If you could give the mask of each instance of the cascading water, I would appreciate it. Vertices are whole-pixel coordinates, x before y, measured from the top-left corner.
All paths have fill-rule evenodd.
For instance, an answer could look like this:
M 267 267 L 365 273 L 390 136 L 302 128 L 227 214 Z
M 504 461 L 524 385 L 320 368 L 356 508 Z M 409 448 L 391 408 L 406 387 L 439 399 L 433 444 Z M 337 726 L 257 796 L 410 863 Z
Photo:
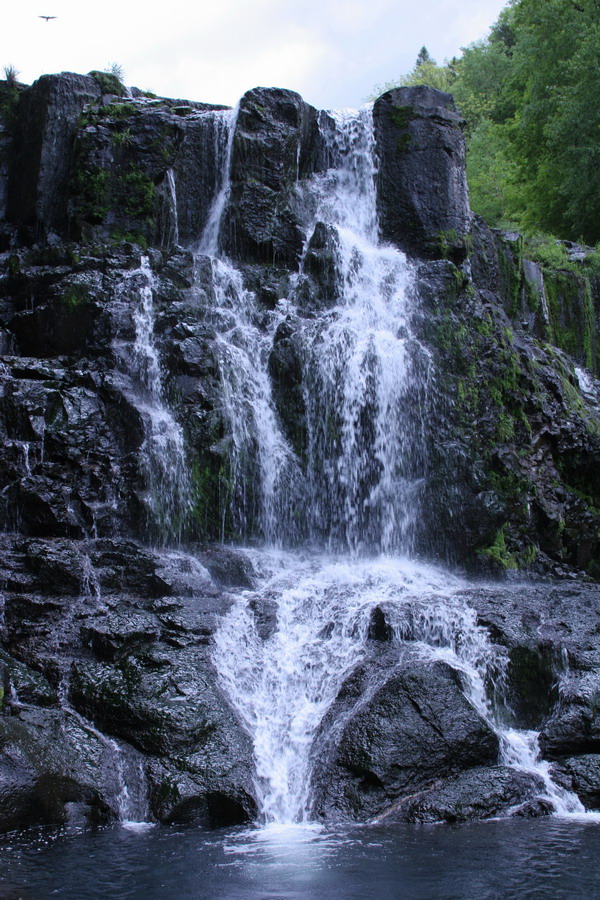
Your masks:
M 140 268 L 125 275 L 125 285 L 132 283 L 137 286 L 139 301 L 134 313 L 135 339 L 129 361 L 137 380 L 137 389 L 132 398 L 145 423 L 145 440 L 139 453 L 148 486 L 147 503 L 160 540 L 177 540 L 180 536 L 191 507 L 191 492 L 185 454 L 183 430 L 174 418 L 164 401 L 159 357 L 154 338 L 155 315 L 153 302 L 155 281 L 147 256 L 142 256 Z
M 409 561 L 419 517 L 419 494 L 428 469 L 423 422 L 434 375 L 430 356 L 412 332 L 411 270 L 400 251 L 378 243 L 375 188 L 375 159 L 371 115 L 367 110 L 328 117 L 321 124 L 331 166 L 298 187 L 298 204 L 304 211 L 306 239 L 302 266 L 290 293 L 267 315 L 243 284 L 242 274 L 218 254 L 219 225 L 227 203 L 232 134 L 224 156 L 224 175 L 198 252 L 211 258 L 215 300 L 206 315 L 217 330 L 224 413 L 230 430 L 233 520 L 241 537 L 248 534 L 250 517 L 257 518 L 266 543 L 290 544 L 303 534 L 331 550 L 350 553 L 336 558 L 280 551 L 249 551 L 258 574 L 256 591 L 241 593 L 216 634 L 214 660 L 224 687 L 254 742 L 257 796 L 265 822 L 290 823 L 310 818 L 313 745 L 319 727 L 345 679 L 367 654 L 371 616 L 382 605 L 398 651 L 408 639 L 425 660 L 442 659 L 460 672 L 469 700 L 488 721 L 494 719 L 485 684 L 499 683 L 506 661 L 459 594 L 464 583 L 447 573 Z M 273 402 L 268 363 L 276 328 L 290 312 L 296 312 L 307 430 L 306 460 L 298 459 L 283 434 Z M 581 812 L 578 799 L 553 784 L 548 771 L 535 760 L 535 735 L 495 727 L 501 737 L 502 762 L 541 775 L 547 796 L 557 811 Z M 307 317 L 301 311 L 306 265 L 316 233 L 327 236 L 334 261 L 334 275 L 322 308 Z M 389 555 L 367 559 L 367 553 Z
M 331 166 L 326 173 L 315 176 L 307 186 L 306 207 L 314 213 L 308 228 L 307 248 L 316 230 L 324 223 L 332 237 L 336 261 L 335 307 L 304 325 L 304 377 L 308 432 L 308 500 L 312 534 L 348 551 L 412 551 L 419 488 L 425 471 L 426 459 L 422 431 L 410 420 L 425 403 L 433 372 L 428 353 L 411 332 L 410 271 L 405 256 L 394 247 L 379 245 L 376 211 L 374 142 L 371 109 L 335 115 L 332 128 L 325 129 Z
M 231 487 L 228 509 L 223 513 L 230 516 L 233 528 L 240 537 L 249 537 L 251 526 L 257 524 L 264 539 L 270 544 L 282 537 L 281 526 L 287 535 L 292 529 L 293 500 L 297 495 L 299 466 L 279 426 L 274 408 L 268 362 L 275 331 L 282 318 L 281 313 L 275 312 L 268 318 L 258 307 L 254 294 L 244 287 L 242 275 L 228 259 L 218 257 L 220 227 L 230 188 L 228 177 L 236 115 L 235 110 L 221 118 L 229 126 L 229 137 L 224 146 L 224 163 L 223 174 L 212 204 L 205 230 L 197 252 L 210 258 L 213 282 L 213 302 L 205 312 L 206 319 L 217 331 L 216 350 L 222 385 L 222 411 L 229 430 L 229 479 Z

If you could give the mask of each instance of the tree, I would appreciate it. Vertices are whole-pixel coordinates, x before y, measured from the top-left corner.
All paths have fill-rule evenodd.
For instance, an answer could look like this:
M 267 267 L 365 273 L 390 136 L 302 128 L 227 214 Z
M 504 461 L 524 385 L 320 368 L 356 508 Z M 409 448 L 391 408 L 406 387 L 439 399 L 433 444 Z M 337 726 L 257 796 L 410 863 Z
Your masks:
M 452 93 L 465 120 L 468 149 L 468 173 L 473 208 L 494 225 L 510 222 L 530 232 L 543 230 L 560 237 L 592 243 L 600 242 L 600 0 L 511 0 L 485 38 L 463 49 L 461 58 L 439 67 L 423 46 L 412 71 L 387 88 L 399 85 L 425 84 Z

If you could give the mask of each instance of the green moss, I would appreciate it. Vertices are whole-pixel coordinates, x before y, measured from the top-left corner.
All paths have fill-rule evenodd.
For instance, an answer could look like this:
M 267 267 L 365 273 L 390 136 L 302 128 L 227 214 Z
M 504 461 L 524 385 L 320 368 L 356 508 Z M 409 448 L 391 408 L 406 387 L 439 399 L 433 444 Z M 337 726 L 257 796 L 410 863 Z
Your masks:
M 154 211 L 155 185 L 151 178 L 143 172 L 132 166 L 126 174 L 121 176 L 120 180 L 125 208 L 128 214 L 135 218 L 151 220 Z
M 583 363 L 592 371 L 600 371 L 600 342 L 597 337 L 595 322 L 596 316 L 590 279 L 585 273 L 581 274 L 562 271 L 545 271 L 544 277 L 550 322 L 550 339 L 555 345 Z
M 502 288 L 502 293 L 508 300 L 508 312 L 511 317 L 515 317 L 518 313 L 520 296 L 523 280 L 522 264 L 523 254 L 523 240 L 520 234 L 517 240 L 512 241 L 503 236 L 498 247 L 497 257 Z
M 470 235 L 461 234 L 455 229 L 440 230 L 436 236 L 436 246 L 440 257 L 446 259 L 452 259 L 456 257 L 457 252 L 467 255 L 472 249 L 472 239 Z M 462 281 L 464 278 L 464 274 L 458 270 Z
M 126 88 L 115 74 L 104 72 L 97 70 L 93 70 L 88 73 L 98 84 L 103 94 L 112 94 L 120 97 L 124 96 L 126 92 Z
M 414 112 L 413 108 L 409 106 L 403 107 L 393 107 L 390 111 L 390 118 L 393 124 L 398 130 L 402 132 L 397 139 L 397 148 L 399 153 L 404 154 L 409 148 L 412 141 L 412 137 L 409 131 L 409 123 L 414 117 Z
M 123 120 L 139 113 L 139 109 L 134 104 L 127 102 L 116 102 L 102 108 L 104 111 L 106 116 L 117 121 Z
M 13 276 L 19 274 L 21 267 L 19 258 L 16 254 L 12 254 L 8 259 L 7 264 L 8 273 Z
M 499 442 L 510 442 L 514 437 L 515 432 L 513 419 L 505 413 L 501 413 L 498 420 L 496 428 L 496 436 Z
M 69 285 L 61 297 L 62 302 L 66 309 L 73 312 L 89 300 L 89 292 L 87 286 L 83 284 L 75 283 Z
M 76 173 L 75 180 L 75 190 L 77 197 L 76 208 L 79 215 L 91 224 L 101 224 L 109 210 L 109 174 L 107 170 L 95 169 L 87 169 Z
M 505 570 L 518 568 L 518 562 L 514 555 L 507 550 L 505 539 L 505 534 L 506 524 L 497 531 L 493 543 L 488 547 L 477 550 L 478 555 L 491 560 L 497 564 Z
M 124 232 L 118 229 L 113 229 L 111 233 L 111 239 L 115 244 L 129 243 L 138 245 L 142 251 L 146 251 L 148 248 L 148 243 L 146 238 L 143 234 L 135 232 Z

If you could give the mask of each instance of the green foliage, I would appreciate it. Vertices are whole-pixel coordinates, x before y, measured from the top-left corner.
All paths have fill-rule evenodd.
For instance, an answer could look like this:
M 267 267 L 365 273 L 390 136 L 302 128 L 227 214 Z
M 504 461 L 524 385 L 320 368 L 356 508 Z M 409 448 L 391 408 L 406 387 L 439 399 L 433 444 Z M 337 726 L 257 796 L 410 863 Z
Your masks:
M 595 244 L 600 240 L 600 7 L 597 0 L 511 0 L 486 38 L 464 48 L 462 58 L 438 67 L 423 47 L 413 71 L 385 89 L 402 84 L 427 84 L 451 92 L 466 121 L 468 144 L 468 175 L 472 207 L 493 226 L 515 225 L 527 233 L 545 232 L 563 238 Z
M 564 244 L 549 235 L 537 234 L 528 238 L 525 242 L 524 256 L 528 259 L 537 262 L 544 267 L 555 269 L 572 269 L 567 250 Z
M 0 82 L 0 113 L 4 119 L 6 125 L 10 130 L 15 122 L 19 98 L 18 75 L 19 74 L 13 66 L 4 66 L 5 83 Z
M 3 66 L 4 76 L 8 86 L 12 87 L 16 86 L 18 82 L 19 71 L 11 64 Z
M 105 72 L 117 78 L 119 82 L 124 83 L 125 74 L 123 66 L 115 62 L 110 63 Z
M 400 77 L 398 80 L 384 83 L 376 86 L 370 99 L 375 99 L 386 91 L 401 86 L 426 85 L 447 92 L 451 92 L 456 77 L 455 70 L 456 60 L 454 59 L 449 63 L 439 66 L 429 53 L 426 47 L 421 47 L 414 66 L 410 73 Z
M 505 534 L 506 526 L 502 526 L 496 534 L 493 543 L 485 548 L 478 550 L 478 555 L 492 561 L 505 570 L 518 568 L 518 563 L 515 555 L 509 552 L 506 545 Z
M 151 219 L 154 209 L 155 185 L 150 177 L 132 166 L 120 180 L 123 187 L 123 197 L 126 211 L 132 216 L 138 218 Z
M 140 233 L 130 232 L 124 232 L 118 229 L 114 229 L 111 233 L 111 238 L 116 244 L 129 243 L 138 245 L 144 253 L 148 248 L 148 243 L 146 237 Z
M 512 228 L 518 216 L 519 201 L 518 170 L 512 156 L 503 128 L 484 117 L 473 129 L 467 147 L 467 175 L 472 209 L 489 223 L 502 228 Z
M 105 115 L 115 120 L 122 120 L 138 113 L 139 111 L 137 107 L 133 104 L 128 102 L 116 102 L 101 108 L 104 111 Z
M 114 132 L 112 135 L 112 141 L 115 146 L 124 146 L 128 145 L 132 143 L 132 134 L 130 128 L 127 128 L 122 131 Z
M 126 91 L 125 87 L 119 77 L 112 72 L 104 72 L 97 70 L 93 70 L 88 73 L 89 77 L 93 77 L 98 84 L 103 94 L 113 95 L 121 97 L 125 95 Z
M 75 178 L 75 190 L 78 198 L 77 211 L 80 216 L 91 224 L 99 224 L 104 220 L 109 208 L 109 174 L 107 170 L 96 169 L 79 171 Z

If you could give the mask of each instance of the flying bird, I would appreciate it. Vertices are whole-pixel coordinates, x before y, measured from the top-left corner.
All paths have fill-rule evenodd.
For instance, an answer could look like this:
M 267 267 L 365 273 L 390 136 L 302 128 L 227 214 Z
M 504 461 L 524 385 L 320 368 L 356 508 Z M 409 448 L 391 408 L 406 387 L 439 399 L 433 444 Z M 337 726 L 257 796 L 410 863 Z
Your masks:
M 52 19 L 54 19 L 58 17 L 56 16 L 49 16 L 41 15 L 37 17 L 44 19 L 47 22 Z

